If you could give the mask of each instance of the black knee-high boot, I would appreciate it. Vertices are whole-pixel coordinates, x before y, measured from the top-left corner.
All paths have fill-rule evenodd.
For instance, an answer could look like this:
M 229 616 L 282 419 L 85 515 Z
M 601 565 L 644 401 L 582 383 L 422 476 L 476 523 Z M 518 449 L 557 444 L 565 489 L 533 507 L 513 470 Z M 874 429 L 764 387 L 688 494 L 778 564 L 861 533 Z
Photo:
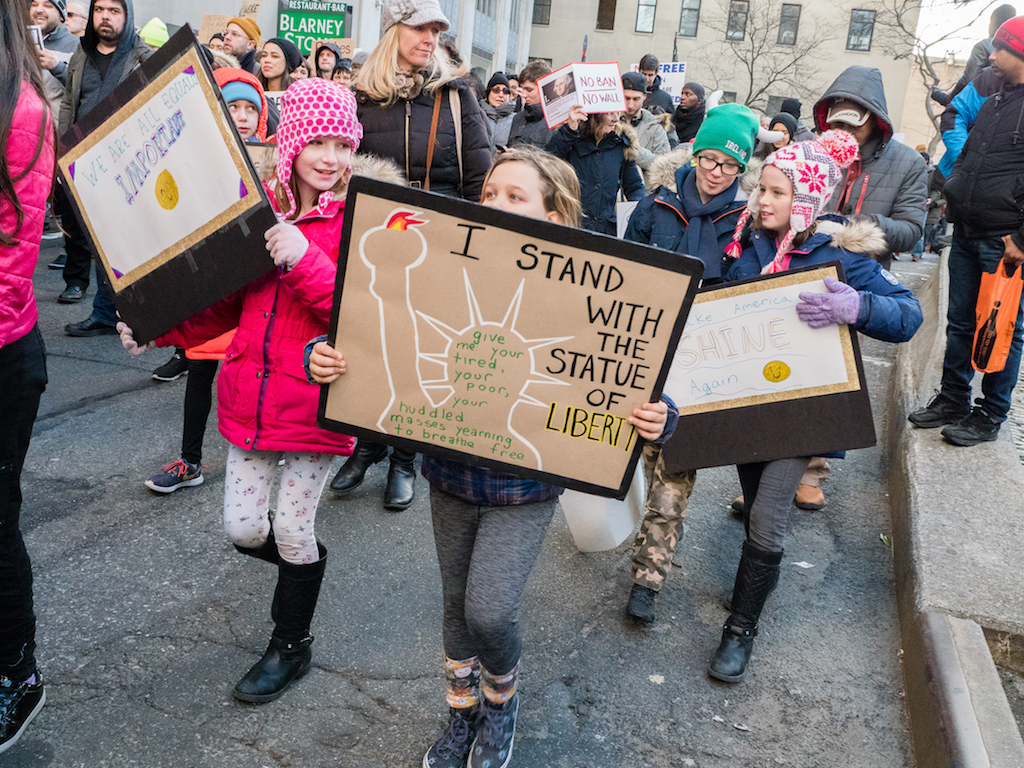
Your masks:
M 326 564 L 327 549 L 318 542 L 320 558 L 316 563 L 298 565 L 280 561 L 278 581 L 273 600 L 271 612 L 275 628 L 266 652 L 234 688 L 233 695 L 240 700 L 259 703 L 275 700 L 282 695 L 289 685 L 307 672 L 311 662 L 311 645 L 313 638 L 309 632 L 311 621 L 317 602 Z
M 258 547 L 252 548 L 243 547 L 237 544 L 234 545 L 235 549 L 242 554 L 274 564 L 280 564 L 280 558 L 273 531 L 271 530 L 266 541 Z
M 724 627 L 721 642 L 709 666 L 709 673 L 712 677 L 727 682 L 739 682 L 743 677 L 752 651 L 753 641 L 758 632 L 757 624 L 766 600 L 778 582 L 783 552 L 770 552 L 762 549 L 748 540 L 743 545 L 743 551 L 736 577 L 730 615 Z

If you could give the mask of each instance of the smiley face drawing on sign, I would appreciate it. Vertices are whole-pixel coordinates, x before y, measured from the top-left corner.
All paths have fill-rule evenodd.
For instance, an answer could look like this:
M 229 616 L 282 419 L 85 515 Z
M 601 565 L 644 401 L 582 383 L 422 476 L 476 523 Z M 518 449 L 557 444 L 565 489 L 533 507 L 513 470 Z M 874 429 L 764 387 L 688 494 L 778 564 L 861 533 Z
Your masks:
M 790 376 L 791 370 L 787 364 L 781 361 L 773 361 L 766 364 L 763 370 L 763 374 L 766 380 L 775 383 L 781 382 Z
M 176 181 L 168 170 L 164 170 L 158 177 L 155 186 L 155 192 L 157 200 L 161 207 L 167 210 L 171 210 L 175 208 L 179 200 L 179 190 Z

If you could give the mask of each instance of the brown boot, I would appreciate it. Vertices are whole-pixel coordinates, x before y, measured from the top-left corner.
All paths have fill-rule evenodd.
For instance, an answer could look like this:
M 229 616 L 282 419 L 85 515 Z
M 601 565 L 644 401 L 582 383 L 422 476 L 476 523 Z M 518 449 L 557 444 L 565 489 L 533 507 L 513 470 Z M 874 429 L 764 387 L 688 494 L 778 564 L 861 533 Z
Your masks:
M 801 483 L 797 489 L 794 501 L 795 505 L 800 509 L 812 511 L 820 510 L 825 504 L 825 500 L 822 489 L 819 487 Z

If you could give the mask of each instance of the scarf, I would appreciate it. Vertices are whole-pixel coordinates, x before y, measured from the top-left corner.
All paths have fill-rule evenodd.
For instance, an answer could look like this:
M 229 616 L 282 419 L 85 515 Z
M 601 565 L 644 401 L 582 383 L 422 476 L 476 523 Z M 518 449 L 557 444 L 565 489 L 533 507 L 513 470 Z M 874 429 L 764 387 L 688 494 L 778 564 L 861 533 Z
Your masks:
M 672 119 L 680 143 L 686 143 L 694 138 L 704 119 L 706 110 L 704 103 L 701 103 L 687 112 L 677 106 Z
M 725 253 L 718 243 L 718 238 L 715 232 L 714 219 L 726 211 L 735 200 L 735 194 L 739 184 L 739 177 L 725 190 L 704 204 L 696 187 L 696 172 L 690 172 L 685 176 L 680 193 L 683 210 L 689 220 L 683 239 L 683 251 L 702 260 L 705 265 L 703 279 L 721 277 L 721 262 Z

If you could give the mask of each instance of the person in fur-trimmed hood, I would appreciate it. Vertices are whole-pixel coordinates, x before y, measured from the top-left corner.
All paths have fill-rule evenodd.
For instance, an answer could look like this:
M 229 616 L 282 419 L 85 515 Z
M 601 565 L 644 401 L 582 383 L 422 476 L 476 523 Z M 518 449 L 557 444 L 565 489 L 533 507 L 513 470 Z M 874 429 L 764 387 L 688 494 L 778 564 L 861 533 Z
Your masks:
M 762 168 L 758 192 L 735 228 L 732 252 L 738 249 L 745 226 L 751 226 L 751 242 L 728 272 L 729 281 L 835 261 L 841 262 L 846 283 L 825 276 L 826 293 L 800 292 L 796 312 L 800 319 L 814 329 L 843 324 L 872 337 L 889 342 L 909 341 L 923 321 L 921 307 L 911 292 L 871 257 L 873 253 L 888 246 L 884 231 L 876 222 L 863 218 L 850 222 L 837 216 L 828 222 L 819 218 L 844 171 L 859 159 L 857 140 L 846 131 L 827 131 L 817 140 L 789 145 L 768 156 Z M 723 629 L 721 641 L 708 667 L 709 676 L 725 682 L 738 682 L 744 677 L 764 604 L 778 582 L 786 533 L 796 491 L 810 460 L 807 456 L 737 466 L 744 493 L 747 534 L 736 576 L 728 618 Z M 800 424 L 780 423 L 775 426 L 780 431 L 802 428 Z
M 730 104 L 712 108 L 693 142 L 655 160 L 648 170 L 648 184 L 657 190 L 640 202 L 631 217 L 624 238 L 699 258 L 705 263 L 704 284 L 723 282 L 725 248 L 747 203 L 747 193 L 756 183 L 756 172 L 750 164 L 755 140 L 761 131 L 758 118 L 745 106 Z M 659 446 L 645 445 L 643 457 L 648 486 L 645 516 L 635 541 L 631 569 L 632 585 L 626 609 L 629 616 L 643 623 L 653 622 L 655 597 L 664 585 L 672 558 L 681 536 L 689 499 L 697 476 L 694 470 L 668 471 Z M 753 178 L 740 177 L 745 172 Z
M 724 248 L 729 243 L 737 221 L 747 204 L 747 197 L 756 184 L 759 163 L 752 160 L 753 147 L 759 132 L 759 120 L 746 106 L 727 104 L 712 109 L 692 144 L 686 144 L 652 162 L 647 171 L 648 188 L 653 193 L 638 204 L 631 217 L 625 235 L 626 239 L 694 256 L 705 262 L 704 283 L 720 282 L 727 267 Z
M 616 204 L 620 187 L 627 200 L 641 200 L 644 196 L 644 185 L 636 164 L 640 144 L 635 131 L 631 126 L 618 120 L 616 113 L 588 115 L 577 105 L 570 111 L 568 119 L 549 141 L 546 150 L 574 167 L 580 182 L 583 211 L 583 229 L 611 235 L 616 235 Z

